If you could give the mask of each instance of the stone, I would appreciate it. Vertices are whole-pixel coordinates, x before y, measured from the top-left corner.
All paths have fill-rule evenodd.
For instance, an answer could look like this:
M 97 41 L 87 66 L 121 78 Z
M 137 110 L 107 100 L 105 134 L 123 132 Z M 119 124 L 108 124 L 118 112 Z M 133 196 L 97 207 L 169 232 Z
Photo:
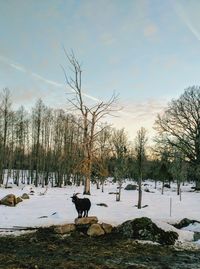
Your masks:
M 13 207 L 17 204 L 17 199 L 15 195 L 13 194 L 9 194 L 7 195 L 3 198 L 0 200 L 0 204 Z
M 20 197 L 17 197 L 16 200 L 16 204 L 17 204 L 23 201 L 24 200 Z
M 93 224 L 99 223 L 98 222 L 98 220 L 96 216 L 92 216 L 88 217 L 78 218 L 75 219 L 75 223 L 77 231 L 81 232 L 79 233 L 87 234 L 88 228 Z
M 98 223 L 98 218 L 95 216 L 89 216 L 91 217 L 76 218 L 75 220 L 75 224 L 78 225 L 88 225 L 88 224 L 90 225 Z
M 150 192 L 149 188 L 147 187 L 145 187 L 144 190 L 146 192 Z
M 180 222 L 173 225 L 175 228 L 180 229 L 184 227 L 186 227 L 190 225 L 191 224 L 196 223 L 194 222 L 200 223 L 199 221 L 195 220 L 191 220 L 187 218 L 185 218 L 180 221 Z
M 101 226 L 105 232 L 107 234 L 111 233 L 113 229 L 113 226 L 111 224 L 103 223 L 102 222 Z
M 99 203 L 95 205 L 99 206 L 108 207 L 108 205 L 104 203 Z
M 29 195 L 26 193 L 22 193 L 24 194 L 20 197 L 23 199 L 30 199 Z
M 196 241 L 200 240 L 200 232 L 194 232 L 194 241 Z
M 137 185 L 132 184 L 128 184 L 125 188 L 125 190 L 136 190 L 137 189 Z
M 105 233 L 103 229 L 100 224 L 92 224 L 89 228 L 87 232 L 88 235 L 93 237 L 94 235 L 94 237 L 104 235 Z
M 55 233 L 60 234 L 67 234 L 72 232 L 76 230 L 76 228 L 75 224 L 63 224 L 65 225 L 60 225 L 55 227 L 54 229 Z
M 121 234 L 123 237 L 141 240 L 146 240 L 156 242 L 165 245 L 173 245 L 178 238 L 178 234 L 176 232 L 172 231 L 165 231 L 160 228 L 150 219 L 146 217 L 141 217 L 143 218 L 135 218 L 137 219 L 127 221 L 123 223 L 119 226 L 117 228 L 117 233 Z

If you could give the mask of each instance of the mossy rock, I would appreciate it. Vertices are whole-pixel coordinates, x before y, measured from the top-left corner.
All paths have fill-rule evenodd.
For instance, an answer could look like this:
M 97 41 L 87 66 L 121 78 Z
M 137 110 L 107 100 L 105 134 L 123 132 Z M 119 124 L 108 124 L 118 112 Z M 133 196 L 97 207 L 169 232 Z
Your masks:
M 102 228 L 100 224 L 96 223 L 98 224 L 92 224 L 89 228 L 87 232 L 87 236 L 88 235 L 92 237 L 95 237 L 100 236 L 105 234 L 105 232 L 103 228 Z
M 200 240 L 200 232 L 194 232 L 194 241 L 196 241 Z
M 135 218 L 137 219 L 127 221 L 123 223 L 119 226 L 117 228 L 117 232 L 126 238 L 129 238 L 141 240 L 146 240 L 155 242 L 166 245 L 173 245 L 178 238 L 178 234 L 176 232 L 170 231 L 165 231 L 158 227 L 155 223 L 151 221 L 151 219 L 144 217 L 140 218 Z
M 136 190 L 137 189 L 137 185 L 132 184 L 128 184 L 125 188 L 125 190 Z
M 29 195 L 26 193 L 22 193 L 24 194 L 20 197 L 23 199 L 30 199 Z
M 187 218 L 182 219 L 180 222 L 179 222 L 173 225 L 175 228 L 179 229 L 189 226 L 191 224 L 196 223 L 194 222 L 200 223 L 199 221 L 195 220 L 191 220 Z
M 16 200 L 16 204 L 17 204 L 23 201 L 24 200 L 20 197 L 17 197 Z

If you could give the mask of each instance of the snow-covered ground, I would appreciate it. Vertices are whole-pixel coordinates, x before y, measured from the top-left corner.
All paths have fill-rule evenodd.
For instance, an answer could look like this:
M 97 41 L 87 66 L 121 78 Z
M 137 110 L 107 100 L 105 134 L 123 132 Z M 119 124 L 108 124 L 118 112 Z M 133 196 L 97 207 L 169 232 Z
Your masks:
M 104 193 L 96 189 L 96 185 L 91 185 L 91 194 L 89 198 L 92 204 L 89 214 L 97 216 L 100 222 L 104 222 L 116 225 L 120 224 L 125 221 L 131 219 L 144 216 L 148 217 L 155 221 L 158 226 L 163 227 L 167 230 L 176 229 L 167 223 L 174 223 L 184 218 L 194 219 L 200 221 L 200 193 L 191 191 L 191 185 L 182 186 L 182 197 L 181 202 L 179 197 L 176 193 L 176 185 L 172 185 L 171 189 L 165 188 L 164 196 L 161 193 L 161 185 L 157 184 L 157 189 L 154 189 L 154 183 L 149 180 L 143 188 L 149 188 L 150 192 L 143 191 L 142 205 L 149 205 L 139 210 L 136 206 L 138 197 L 138 191 L 129 191 L 122 189 L 121 197 L 121 201 L 117 202 L 115 194 L 109 194 L 109 192 L 117 192 L 117 184 L 107 183 L 105 186 Z M 83 193 L 83 187 L 68 186 L 64 188 L 48 188 L 46 195 L 41 195 L 46 189 L 32 187 L 35 193 L 31 195 L 29 200 L 25 200 L 14 207 L 8 207 L 0 204 L 0 231 L 4 228 L 10 228 L 14 226 L 33 227 L 44 226 L 48 226 L 56 224 L 73 223 L 77 215 L 74 204 L 72 204 L 70 197 L 76 192 Z M 14 187 L 10 189 L 0 188 L 0 199 L 11 193 L 20 196 L 24 193 L 30 193 L 30 186 Z M 189 241 L 193 239 L 193 233 L 182 229 L 179 239 Z M 105 203 L 109 207 L 98 206 L 97 203 Z M 170 198 L 172 203 L 172 209 L 170 217 Z M 196 224 L 196 231 L 200 231 L 200 226 Z M 133 182 L 127 182 L 123 184 L 124 188 L 127 184 Z M 191 226 L 189 230 L 193 231 L 195 227 Z M 83 197 L 80 193 L 79 197 Z

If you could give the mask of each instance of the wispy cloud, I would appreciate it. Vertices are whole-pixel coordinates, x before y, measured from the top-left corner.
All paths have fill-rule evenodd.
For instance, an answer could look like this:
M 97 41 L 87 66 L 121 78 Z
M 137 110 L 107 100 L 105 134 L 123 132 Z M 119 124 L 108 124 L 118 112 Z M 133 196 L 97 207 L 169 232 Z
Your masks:
M 197 39 L 198 40 L 200 41 L 200 31 L 195 26 L 190 17 L 186 9 L 177 1 L 175 1 L 174 3 L 173 1 L 173 6 L 178 16 L 180 17 L 187 27 L 191 32 Z M 196 9 L 198 10 L 199 6 L 196 5 Z M 199 4 L 198 0 L 196 3 L 197 4 Z
M 155 132 L 152 128 L 156 118 L 157 114 L 162 113 L 166 107 L 168 100 L 162 99 L 158 100 L 152 99 L 147 100 L 142 102 L 130 101 L 124 104 L 123 105 L 124 109 L 120 112 L 120 116 L 112 119 L 112 121 L 113 125 L 117 128 L 125 128 L 128 132 L 131 140 L 135 136 L 137 131 L 143 126 L 144 127 L 148 130 L 150 138 L 151 137 L 155 136 Z
M 0 56 L 0 61 L 4 62 L 5 63 L 14 69 L 21 72 L 26 73 L 27 73 L 34 78 L 50 85 L 56 87 L 63 88 L 61 87 L 66 88 L 66 85 L 52 80 L 50 80 L 36 73 L 29 70 L 23 66 L 17 63 L 15 63 L 9 59 L 2 56 Z M 101 100 L 95 97 L 85 93 L 83 93 L 83 96 L 93 101 L 95 101 L 100 102 Z M 68 87 L 67 89 L 73 92 L 74 92 L 74 90 Z
M 103 45 L 108 46 L 112 45 L 115 41 L 116 43 L 116 39 L 112 36 L 114 35 L 108 33 L 104 33 L 100 38 L 100 42 L 101 41 Z
M 10 66 L 17 70 L 21 71 L 22 72 L 26 72 L 26 71 L 23 67 L 16 64 L 10 63 Z
M 42 81 L 43 82 L 44 82 L 56 87 L 65 87 L 65 85 L 51 80 L 45 78 L 33 72 L 31 72 L 31 75 L 37 79 Z
M 144 29 L 144 36 L 146 37 L 151 37 L 149 38 L 154 37 L 157 35 L 158 31 L 158 29 L 156 25 L 152 23 L 148 24 Z

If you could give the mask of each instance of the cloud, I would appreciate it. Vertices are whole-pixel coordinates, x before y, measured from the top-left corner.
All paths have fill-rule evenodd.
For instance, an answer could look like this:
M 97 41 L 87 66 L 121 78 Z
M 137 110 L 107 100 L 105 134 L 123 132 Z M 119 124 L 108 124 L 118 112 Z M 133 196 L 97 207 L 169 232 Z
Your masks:
M 57 87 L 62 88 L 60 87 L 66 88 L 66 85 L 52 80 L 50 80 L 38 74 L 28 70 L 28 69 L 21 65 L 17 63 L 14 63 L 9 59 L 2 56 L 0 56 L 0 61 L 2 61 L 14 69 L 21 72 L 26 73 L 27 73 L 34 78 L 41 81 L 54 87 Z M 83 96 L 93 101 L 101 102 L 101 100 L 95 97 L 90 95 L 83 92 Z M 68 90 L 74 92 L 74 90 L 69 87 L 67 87 Z
M 156 36 L 158 32 L 158 29 L 156 25 L 152 23 L 151 23 L 145 27 L 144 30 L 144 36 L 148 38 L 151 38 Z
M 177 14 L 185 24 L 187 27 L 191 32 L 197 39 L 199 42 L 200 40 L 200 29 L 198 29 L 199 23 L 199 13 L 195 13 L 199 11 L 200 6 L 198 1 L 192 2 L 194 5 L 189 6 L 188 9 L 186 6 L 186 8 L 177 1 L 176 0 L 173 4 L 174 9 Z M 195 17 L 196 19 L 196 26 L 195 23 Z M 190 6 L 190 10 L 189 8 Z
M 10 62 L 10 66 L 17 70 L 24 72 L 26 72 L 26 70 L 21 66 L 11 63 Z
M 117 128 L 125 128 L 125 129 L 129 134 L 131 140 L 134 138 L 137 132 L 141 127 L 145 127 L 148 131 L 150 138 L 154 136 L 155 132 L 152 128 L 156 118 L 157 114 L 162 113 L 167 105 L 168 100 L 162 99 L 158 100 L 152 99 L 150 99 L 143 102 L 139 102 L 129 101 L 126 103 L 122 104 L 123 108 L 123 110 L 119 112 L 118 111 L 118 116 L 108 120 L 109 122 L 113 123 L 113 126 Z
M 103 45 L 108 46 L 109 46 L 116 42 L 116 40 L 113 35 L 108 33 L 103 33 L 105 34 L 101 35 L 100 40 Z
M 31 75 L 37 79 L 38 79 L 53 86 L 58 87 L 65 87 L 65 85 L 51 80 L 45 78 L 35 73 L 31 72 Z

